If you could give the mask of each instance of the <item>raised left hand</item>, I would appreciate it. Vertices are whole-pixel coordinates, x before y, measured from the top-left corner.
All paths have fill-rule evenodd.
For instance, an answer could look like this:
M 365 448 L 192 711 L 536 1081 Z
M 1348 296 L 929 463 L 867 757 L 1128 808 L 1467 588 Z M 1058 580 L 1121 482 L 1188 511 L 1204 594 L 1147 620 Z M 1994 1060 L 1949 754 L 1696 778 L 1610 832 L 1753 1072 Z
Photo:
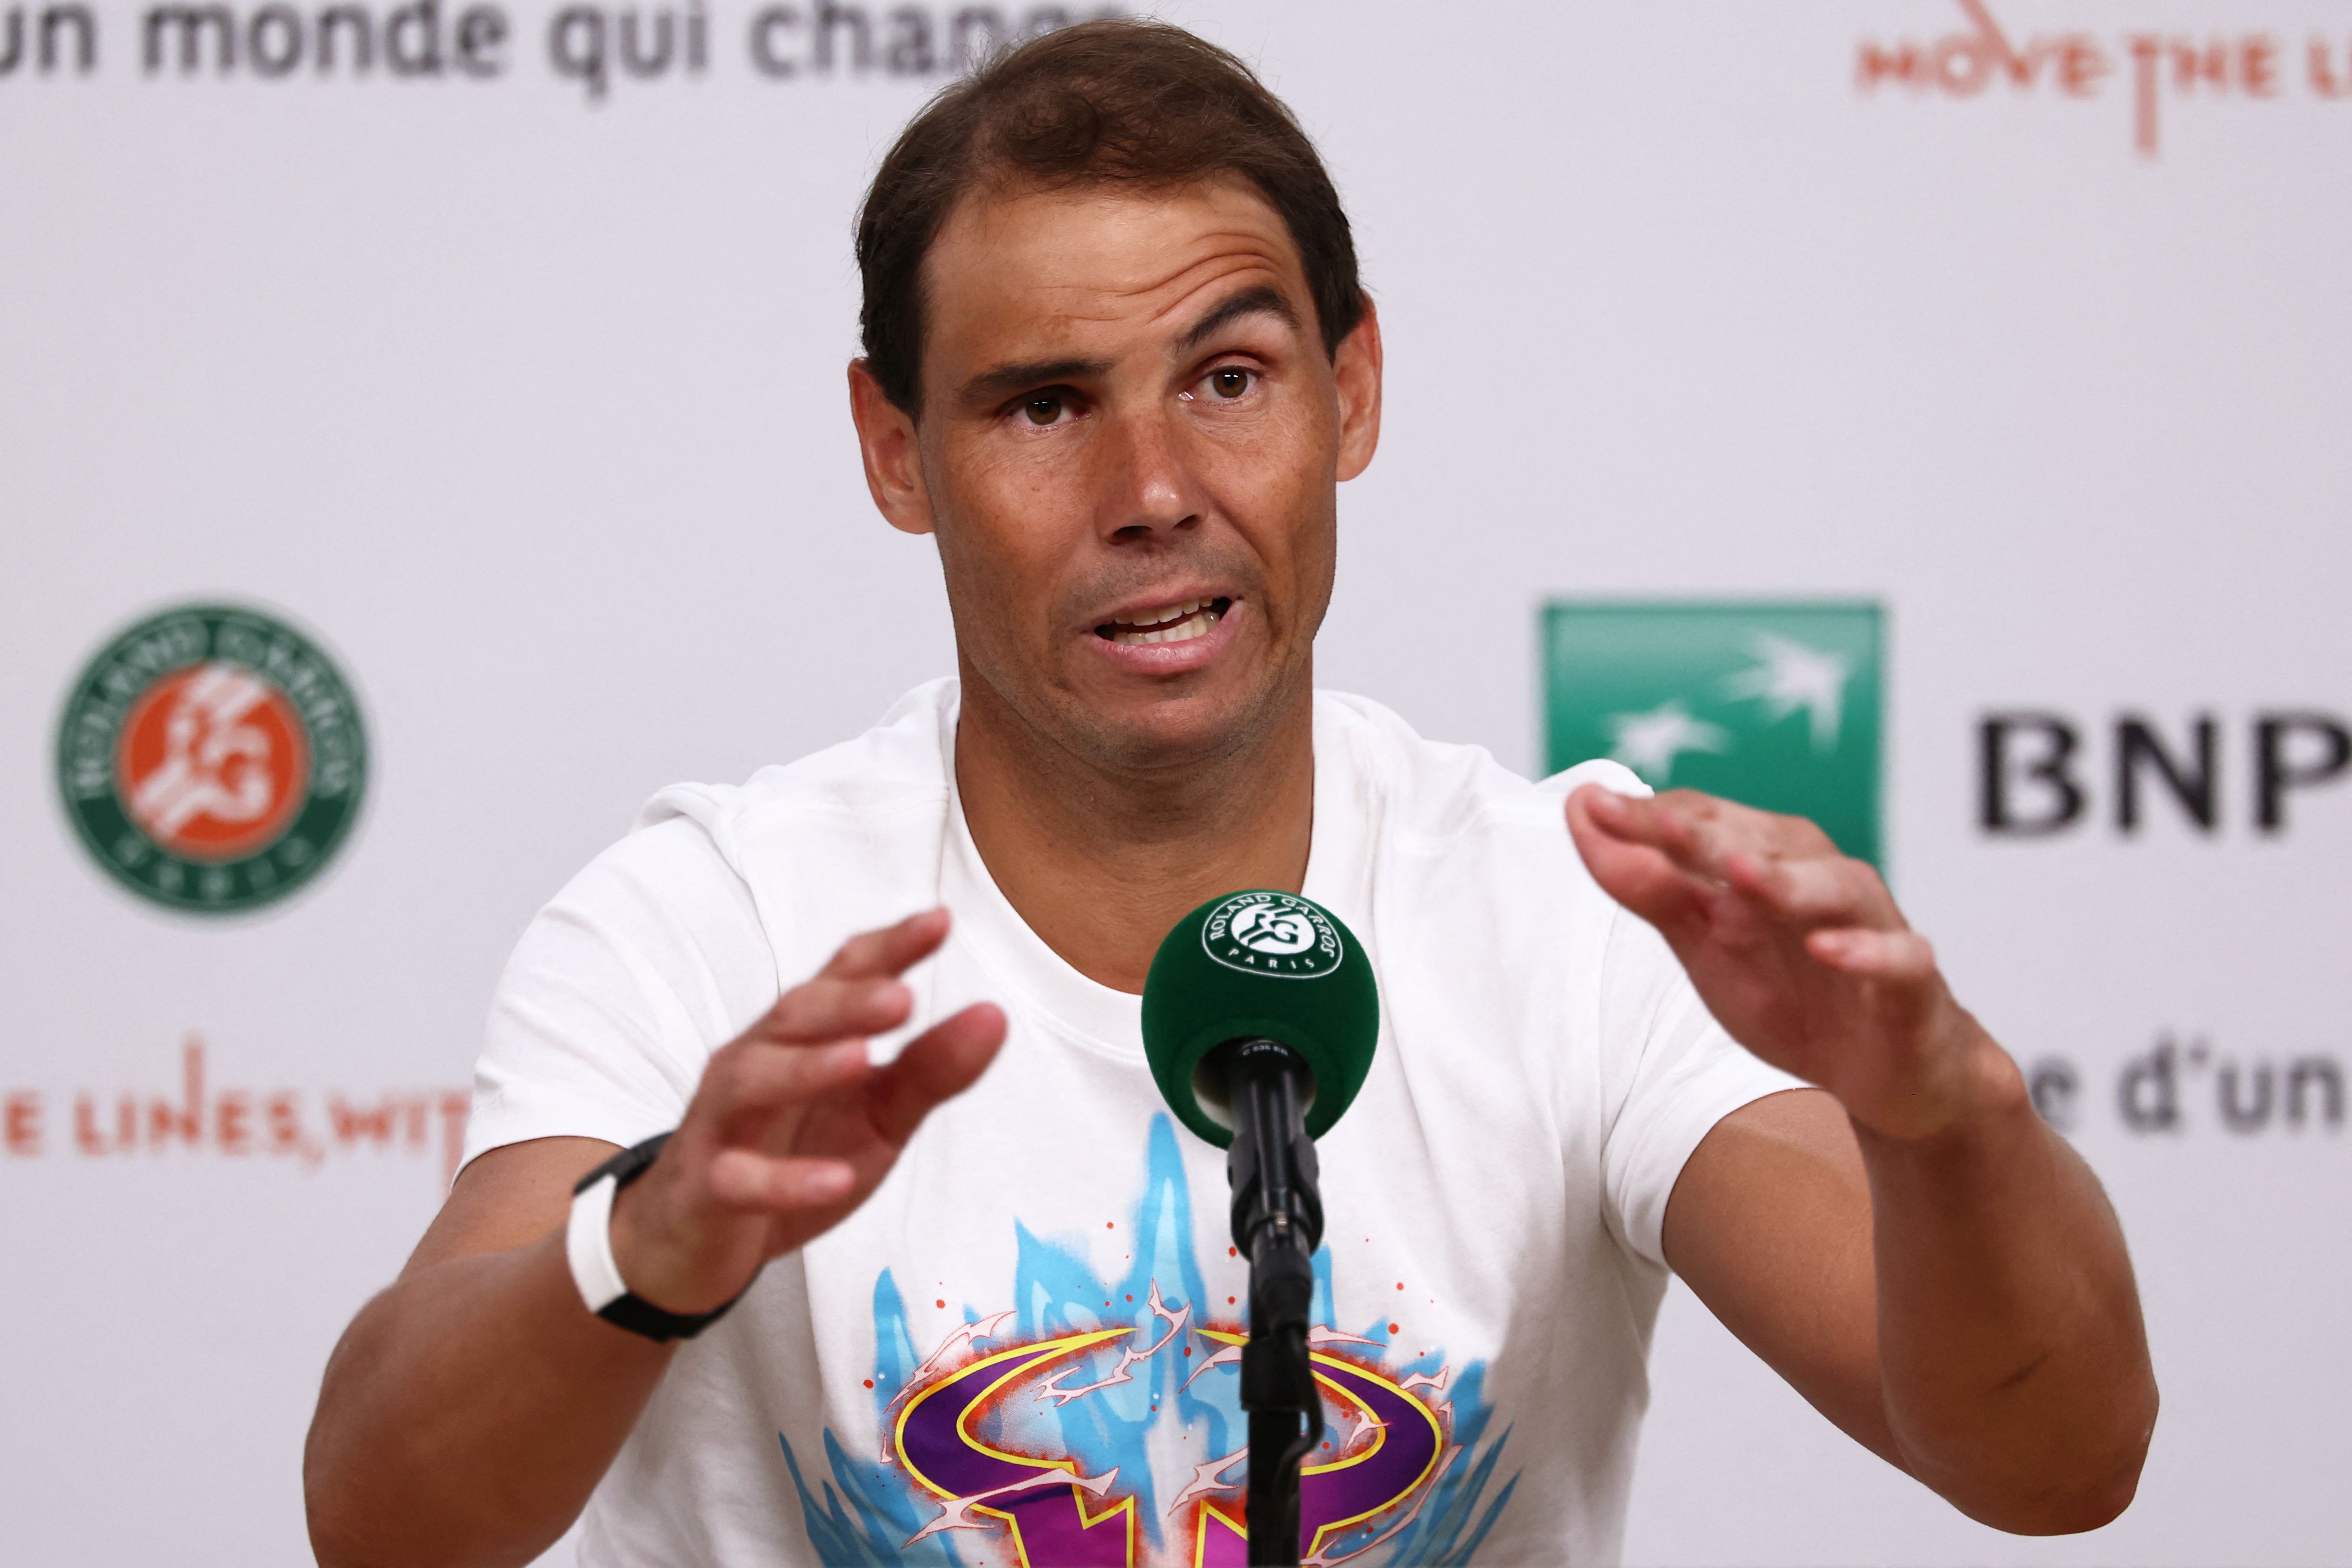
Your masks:
M 1587 866 L 1605 891 L 1662 932 L 1717 1020 L 1757 1057 L 1830 1090 L 1857 1123 L 1889 1137 L 1930 1138 L 2018 1091 L 2014 1063 L 1949 993 L 1927 941 L 1909 928 L 1881 879 L 1871 867 L 1842 855 L 1816 825 L 1684 789 L 1640 800 L 1587 784 L 1566 802 L 1567 826 Z

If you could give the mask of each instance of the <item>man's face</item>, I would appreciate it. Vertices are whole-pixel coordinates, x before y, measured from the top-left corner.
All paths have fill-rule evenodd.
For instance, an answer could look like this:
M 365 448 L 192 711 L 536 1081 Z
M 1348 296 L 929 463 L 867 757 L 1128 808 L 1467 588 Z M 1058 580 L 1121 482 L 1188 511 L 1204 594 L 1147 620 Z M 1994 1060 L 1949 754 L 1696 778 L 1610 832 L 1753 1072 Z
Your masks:
M 1041 736 L 1100 764 L 1126 768 L 1180 764 L 1243 749 L 1308 687 L 1311 643 L 1328 605 L 1335 565 L 1336 485 L 1368 464 L 1378 432 L 1379 342 L 1371 320 L 1327 357 L 1298 255 L 1279 216 L 1246 184 L 1222 181 L 1157 194 L 1099 188 L 976 195 L 955 208 L 926 258 L 927 313 L 919 425 L 887 404 L 861 367 L 853 367 L 853 396 L 877 500 L 898 527 L 937 533 L 960 648 L 968 669 Z

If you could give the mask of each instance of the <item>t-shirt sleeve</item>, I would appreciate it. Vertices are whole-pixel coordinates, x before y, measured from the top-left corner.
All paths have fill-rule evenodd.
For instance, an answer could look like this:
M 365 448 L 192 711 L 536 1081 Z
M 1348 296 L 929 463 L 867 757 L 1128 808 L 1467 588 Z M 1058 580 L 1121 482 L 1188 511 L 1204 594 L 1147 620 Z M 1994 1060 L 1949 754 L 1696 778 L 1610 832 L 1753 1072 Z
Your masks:
M 1616 914 L 1604 957 L 1601 1000 L 1602 1037 L 1609 1047 L 1606 1090 L 1614 1111 L 1602 1142 L 1603 1174 L 1611 1223 L 1626 1246 L 1651 1261 L 1664 1265 L 1662 1233 L 1666 1206 L 1683 1166 L 1703 1138 L 1724 1116 L 1762 1097 L 1806 1085 L 1801 1080 L 1757 1058 L 1732 1038 L 1712 1016 L 1664 939 L 1649 923 L 1621 909 Z
M 641 828 L 598 857 L 535 916 L 520 939 L 496 991 L 477 1072 L 463 1160 L 503 1145 L 547 1136 L 583 1136 L 627 1146 L 677 1124 L 711 1053 L 764 1013 L 779 994 L 775 961 L 751 892 L 698 822 L 677 816 Z

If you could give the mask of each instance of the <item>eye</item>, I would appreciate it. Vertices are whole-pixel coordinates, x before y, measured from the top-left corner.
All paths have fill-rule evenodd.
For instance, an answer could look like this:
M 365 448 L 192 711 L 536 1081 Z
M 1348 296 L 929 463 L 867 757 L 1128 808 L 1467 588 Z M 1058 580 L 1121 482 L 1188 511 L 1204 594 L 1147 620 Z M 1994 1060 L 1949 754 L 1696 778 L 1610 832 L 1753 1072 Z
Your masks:
M 1028 397 L 1022 405 L 1022 412 L 1027 422 L 1035 426 L 1051 426 L 1060 421 L 1067 407 L 1066 397 L 1059 394 L 1046 393 Z
M 1242 366 L 1227 365 L 1213 370 L 1204 379 L 1202 384 L 1215 398 L 1228 401 L 1239 398 L 1250 391 L 1258 378 L 1258 373 Z

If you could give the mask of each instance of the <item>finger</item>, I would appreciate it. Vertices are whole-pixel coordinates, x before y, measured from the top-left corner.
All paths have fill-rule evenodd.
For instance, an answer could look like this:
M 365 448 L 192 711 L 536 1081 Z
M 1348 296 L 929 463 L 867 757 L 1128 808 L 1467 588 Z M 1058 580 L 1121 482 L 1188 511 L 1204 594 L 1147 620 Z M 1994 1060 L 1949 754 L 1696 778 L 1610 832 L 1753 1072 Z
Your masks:
M 708 1172 L 708 1187 L 714 1200 L 725 1207 L 771 1212 L 824 1207 L 840 1202 L 853 1191 L 857 1176 L 850 1163 L 837 1159 L 807 1157 L 774 1158 L 743 1149 L 727 1149 L 714 1155 Z
M 887 977 L 845 979 L 821 975 L 785 993 L 752 1033 L 756 1038 L 775 1043 L 798 1044 L 823 1043 L 885 1032 L 905 1022 L 913 1008 L 913 993 L 902 983 Z
M 1668 837 L 1684 831 L 1679 820 L 1661 810 L 1658 797 L 1628 795 L 1598 784 L 1586 784 L 1570 795 L 1571 806 L 1580 806 L 1583 816 L 1609 836 L 1632 844 L 1639 844 L 1664 850 Z
M 1645 817 L 1638 826 L 1617 811 L 1619 805 L 1638 804 L 1597 786 L 1585 786 L 1571 795 L 1565 808 L 1569 828 L 1580 856 L 1599 884 L 1612 899 L 1663 930 L 1706 920 L 1708 890 L 1647 837 L 1655 822 Z M 1621 834 L 1619 826 L 1633 830 Z
M 1901 919 L 1876 874 L 1861 862 L 1841 856 L 1784 857 L 1738 851 L 1727 856 L 1723 868 L 1727 884 L 1786 921 L 1805 926 L 1864 926 L 1881 930 L 1901 929 Z
M 1823 965 L 1853 977 L 1892 984 L 1916 984 L 1931 978 L 1937 971 L 1933 945 L 1916 932 L 1906 930 L 1891 931 L 1857 928 L 1815 930 L 1805 939 L 1808 953 Z
M 1793 860 L 1831 858 L 1835 848 L 1816 825 L 1804 818 L 1769 812 L 1694 790 L 1677 789 L 1646 799 L 1617 796 L 1606 804 L 1600 825 L 1618 837 L 1658 847 L 1685 870 L 1708 881 L 1727 881 L 1729 857 L 1741 852 Z
M 969 1087 L 993 1059 L 1006 1035 L 1006 1016 L 996 1005 L 982 1003 L 970 1006 L 934 1026 L 908 1044 L 888 1068 L 878 1072 L 868 1098 L 868 1115 L 878 1133 L 892 1143 L 904 1144 L 931 1109 Z
M 721 1127 L 740 1112 L 809 1101 L 852 1083 L 872 1071 L 864 1038 L 854 1038 L 814 1047 L 747 1041 L 715 1058 L 705 1074 L 705 1098 Z
M 861 933 L 846 941 L 819 973 L 824 977 L 839 979 L 894 977 L 936 951 L 946 936 L 951 921 L 945 908 L 937 908 L 916 914 L 881 930 Z
M 1612 836 L 1628 842 L 1647 845 L 1665 854 L 1686 869 L 1709 877 L 1720 876 L 1707 851 L 1718 837 L 1714 819 L 1727 809 L 1736 811 L 1743 809 L 1697 792 L 1680 790 L 1647 797 L 1622 795 L 1596 785 L 1585 787 L 1593 793 L 1587 803 L 1595 822 Z

